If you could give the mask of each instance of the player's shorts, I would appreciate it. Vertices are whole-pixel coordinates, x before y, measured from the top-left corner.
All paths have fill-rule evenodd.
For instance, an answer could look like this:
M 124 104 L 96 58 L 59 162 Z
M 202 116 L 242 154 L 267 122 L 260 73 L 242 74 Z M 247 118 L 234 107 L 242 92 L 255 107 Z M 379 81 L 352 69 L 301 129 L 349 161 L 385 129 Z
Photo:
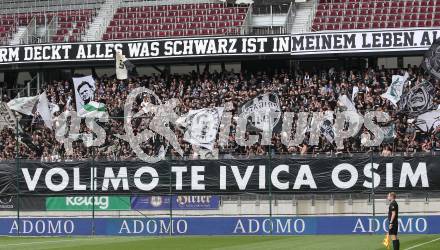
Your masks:
M 398 233 L 398 224 L 393 224 L 391 229 L 389 229 L 389 232 L 388 230 L 389 235 L 397 235 Z

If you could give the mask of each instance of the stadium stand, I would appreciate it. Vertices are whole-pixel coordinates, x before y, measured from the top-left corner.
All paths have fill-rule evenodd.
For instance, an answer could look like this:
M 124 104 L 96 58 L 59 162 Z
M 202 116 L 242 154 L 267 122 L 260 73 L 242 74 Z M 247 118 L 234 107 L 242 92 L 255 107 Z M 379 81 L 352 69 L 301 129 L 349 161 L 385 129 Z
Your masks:
M 15 17 L 8 15 L 1 15 L 0 18 L 0 44 L 6 44 L 8 39 L 10 39 L 11 36 L 14 31 L 15 33 L 16 27 L 16 21 Z
M 317 6 L 316 15 L 314 19 L 312 29 L 313 31 L 328 30 L 372 29 L 393 28 L 424 27 L 434 27 L 440 25 L 440 1 L 431 0 L 425 1 L 395 1 L 373 0 L 362 1 L 352 0 L 336 0 L 330 1 L 324 0 L 320 0 Z
M 15 1 L 11 0 L 2 2 L 2 10 L 0 13 L 0 44 L 20 44 L 46 42 L 69 42 L 80 41 L 89 24 L 95 17 L 103 0 L 92 0 L 85 3 L 83 1 L 75 0 L 67 2 L 61 0 L 31 1 L 27 0 L 23 1 Z
M 223 3 L 200 3 L 198 4 L 185 4 L 127 7 L 118 8 L 114 17 L 103 36 L 103 40 L 115 40 L 131 38 L 161 37 L 180 36 L 240 34 L 240 26 L 242 25 L 249 7 L 247 5 L 241 6 L 229 6 Z
M 156 94 L 165 100 L 177 97 L 180 101 L 179 109 L 182 114 L 191 109 L 215 106 L 222 106 L 226 102 L 232 102 L 234 107 L 233 112 L 237 114 L 239 107 L 259 94 L 270 91 L 278 91 L 283 112 L 314 111 L 336 110 L 338 96 L 351 93 L 354 86 L 359 88 L 359 94 L 354 100 L 354 104 L 360 113 L 369 110 L 379 110 L 388 112 L 393 119 L 389 125 L 395 124 L 396 137 L 376 149 L 380 153 L 387 156 L 395 152 L 410 154 L 417 152 L 440 152 L 440 139 L 425 133 L 421 133 L 413 124 L 407 125 L 406 121 L 408 117 L 396 111 L 390 102 L 380 97 L 387 89 L 391 81 L 391 76 L 404 70 L 378 69 L 371 68 L 362 70 L 348 69 L 331 70 L 319 69 L 313 72 L 298 72 L 294 75 L 285 71 L 271 73 L 265 72 L 203 72 L 199 75 L 194 72 L 190 74 L 176 74 L 166 81 L 165 76 L 147 75 L 133 78 L 127 81 L 119 81 L 114 77 L 104 76 L 97 78 L 96 99 L 107 105 L 111 119 L 106 144 L 97 151 L 97 159 L 130 159 L 135 156 L 128 144 L 109 135 L 123 133 L 123 121 L 117 118 L 123 117 L 124 101 L 130 90 L 137 87 L 147 87 L 154 90 Z M 38 159 L 45 161 L 57 161 L 63 159 L 81 159 L 90 157 L 91 151 L 81 143 L 75 143 L 73 155 L 65 156 L 63 147 L 55 139 L 54 131 L 45 128 L 41 120 L 28 120 L 28 130 L 29 146 L 20 144 L 21 155 L 25 158 Z M 322 137 L 318 146 L 309 146 L 304 143 L 299 146 L 287 147 L 281 143 L 280 133 L 274 133 L 272 141 L 274 145 L 272 150 L 278 154 L 293 155 L 330 155 L 344 153 L 368 152 L 371 148 L 360 145 L 360 137 L 352 138 L 344 143 L 344 149 L 339 149 Z M 48 95 L 49 100 L 59 105 L 61 111 L 72 110 L 73 104 L 72 88 L 68 81 L 56 81 L 46 83 L 44 88 Z M 223 155 L 239 155 L 250 157 L 266 155 L 268 148 L 259 144 L 249 147 L 238 146 L 233 135 L 231 135 L 228 148 L 222 149 L 219 153 Z M 0 134 L 0 155 L 0 160 L 13 158 L 15 141 L 12 129 L 4 129 Z M 424 76 L 419 68 L 409 68 L 411 82 L 417 85 L 423 81 Z M 183 134 L 177 130 L 181 144 L 186 156 L 190 158 L 195 157 L 191 145 L 183 140 Z M 439 104 L 440 87 L 437 83 L 434 103 Z M 144 148 L 148 152 L 154 150 L 158 143 L 152 143 Z M 169 150 L 169 156 L 178 156 L 174 150 Z M 146 125 L 140 122 L 137 128 L 141 128 Z

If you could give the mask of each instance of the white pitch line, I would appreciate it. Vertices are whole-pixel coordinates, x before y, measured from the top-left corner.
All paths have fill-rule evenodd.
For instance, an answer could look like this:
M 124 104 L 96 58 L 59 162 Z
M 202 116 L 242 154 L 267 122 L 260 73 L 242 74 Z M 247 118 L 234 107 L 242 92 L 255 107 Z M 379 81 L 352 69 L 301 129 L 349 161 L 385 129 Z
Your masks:
M 108 240 L 106 241 L 112 240 L 116 240 L 113 238 L 101 237 L 97 237 L 95 238 L 80 238 L 65 240 L 61 240 L 41 241 L 36 241 L 20 243 L 5 244 L 0 246 L 0 249 L 3 249 L 3 247 L 17 246 L 28 245 L 37 244 L 56 243 L 69 242 L 74 241 L 78 242 L 79 241 L 101 240 Z M 121 237 L 121 239 L 132 239 L 137 237 Z M 139 239 L 146 240 L 146 238 L 145 238 L 141 238 Z M 155 237 L 150 237 L 153 238 Z
M 408 250 L 416 248 L 430 243 L 440 240 L 440 238 L 439 238 L 426 242 L 416 245 L 413 246 L 405 249 L 406 250 Z

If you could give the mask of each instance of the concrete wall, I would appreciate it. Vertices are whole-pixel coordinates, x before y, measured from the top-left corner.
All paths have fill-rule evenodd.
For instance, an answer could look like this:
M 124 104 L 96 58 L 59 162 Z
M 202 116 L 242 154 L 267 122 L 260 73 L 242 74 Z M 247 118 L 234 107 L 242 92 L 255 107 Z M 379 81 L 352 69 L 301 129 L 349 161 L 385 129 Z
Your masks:
M 372 215 L 372 203 L 365 199 L 341 200 L 308 200 L 273 200 L 272 207 L 272 212 L 273 216 L 277 216 L 332 215 Z M 197 211 L 173 210 L 172 215 L 175 216 L 256 216 L 268 216 L 270 212 L 269 200 L 255 201 L 246 200 L 248 201 L 223 201 L 219 210 L 211 210 Z M 424 215 L 440 213 L 440 198 L 434 198 L 427 201 L 424 199 L 399 200 L 400 215 L 411 214 L 417 214 Z M 142 217 L 149 216 L 166 217 L 170 216 L 169 210 L 160 211 L 95 211 L 95 217 Z M 21 212 L 19 216 L 26 217 L 92 217 L 92 211 L 80 212 L 34 211 L 36 212 Z M 384 199 L 376 199 L 376 215 L 386 215 L 389 203 Z M 0 211 L 0 217 L 16 217 L 16 211 Z

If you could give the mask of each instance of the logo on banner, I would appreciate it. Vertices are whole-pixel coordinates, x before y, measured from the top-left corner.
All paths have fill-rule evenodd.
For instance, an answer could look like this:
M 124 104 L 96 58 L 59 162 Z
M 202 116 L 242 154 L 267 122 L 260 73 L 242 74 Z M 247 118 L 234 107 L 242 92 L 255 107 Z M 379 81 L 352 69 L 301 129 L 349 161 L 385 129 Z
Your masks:
M 13 209 L 14 207 L 13 200 L 13 196 L 2 196 L 4 197 L 0 197 L 0 210 L 3 209 Z
M 423 68 L 438 79 L 440 79 L 440 40 L 436 40 L 431 46 L 429 50 L 425 53 L 425 56 L 422 65 Z
M 160 196 L 152 196 L 151 199 L 151 204 L 152 206 L 157 208 L 162 206 L 163 202 L 163 198 Z
M 281 111 L 279 99 L 277 95 L 272 93 L 269 93 L 258 96 L 252 100 L 244 104 L 241 108 L 241 114 L 248 118 L 252 127 L 260 130 L 265 131 L 273 130 L 280 120 L 281 116 Z
M 167 210 L 171 209 L 176 210 L 203 210 L 218 209 L 220 204 L 220 196 L 202 195 L 182 195 L 180 196 L 172 196 L 172 203 L 169 196 L 135 196 L 131 197 L 131 206 L 133 209 L 158 210 Z
M 60 211 L 66 210 L 67 211 L 79 211 L 84 210 L 88 211 L 93 209 L 100 210 L 130 210 L 130 201 L 128 196 L 94 196 L 96 197 L 88 196 L 71 196 L 67 197 L 47 197 L 46 202 L 47 210 Z

